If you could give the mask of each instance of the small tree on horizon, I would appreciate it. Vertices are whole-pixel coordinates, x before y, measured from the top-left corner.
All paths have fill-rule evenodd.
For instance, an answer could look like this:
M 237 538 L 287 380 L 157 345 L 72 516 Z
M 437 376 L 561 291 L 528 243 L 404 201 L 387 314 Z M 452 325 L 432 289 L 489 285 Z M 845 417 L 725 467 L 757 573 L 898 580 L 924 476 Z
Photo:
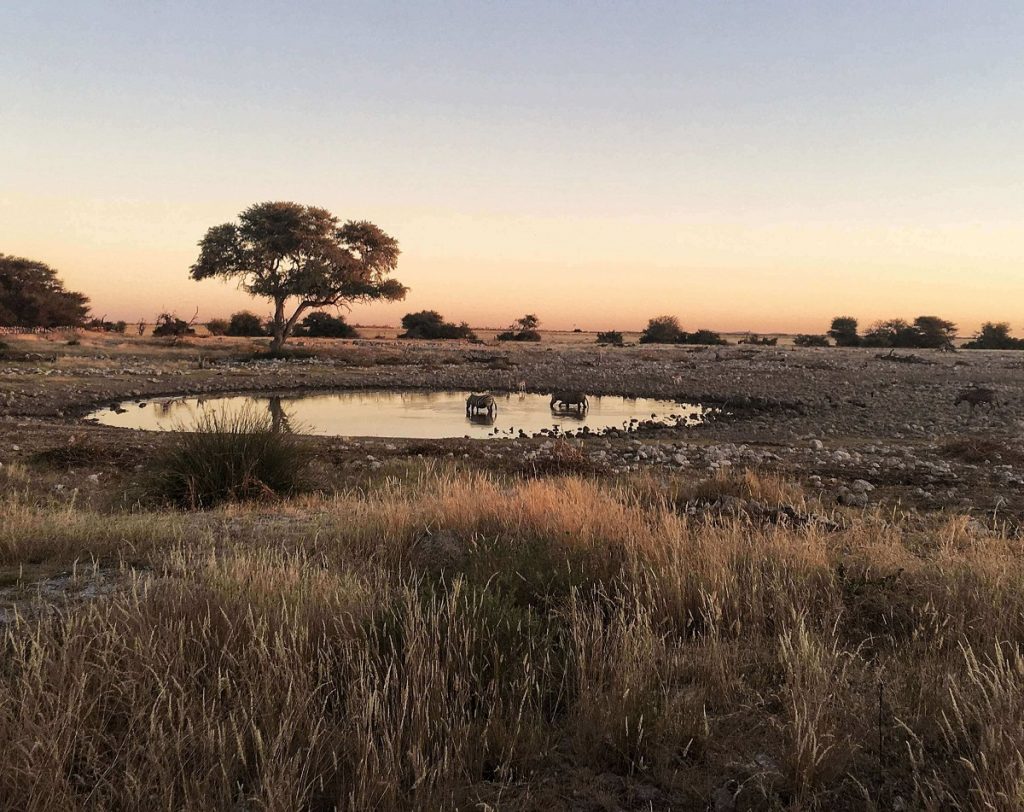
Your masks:
M 497 339 L 501 341 L 541 341 L 541 336 L 538 330 L 540 323 L 539 318 L 534 314 L 527 314 L 518 319 L 510 326 L 508 330 L 498 334 Z
M 920 316 L 915 319 L 913 327 L 918 335 L 918 346 L 922 348 L 937 348 L 952 347 L 956 336 L 957 326 L 953 323 L 935 316 Z
M 200 255 L 189 271 L 192 278 L 198 280 L 215 277 L 238 280 L 241 287 L 252 295 L 271 299 L 274 305 L 271 350 L 280 351 L 302 314 L 309 310 L 380 300 L 393 301 L 405 298 L 407 288 L 389 275 L 396 269 L 400 251 L 397 241 L 369 221 L 349 221 L 339 226 L 338 218 L 325 209 L 291 202 L 266 202 L 252 205 L 240 214 L 238 223 L 227 223 L 210 228 L 200 242 Z
M 854 347 L 860 345 L 861 339 L 858 333 L 858 320 L 850 316 L 838 316 L 833 319 L 827 335 L 833 339 L 837 347 Z

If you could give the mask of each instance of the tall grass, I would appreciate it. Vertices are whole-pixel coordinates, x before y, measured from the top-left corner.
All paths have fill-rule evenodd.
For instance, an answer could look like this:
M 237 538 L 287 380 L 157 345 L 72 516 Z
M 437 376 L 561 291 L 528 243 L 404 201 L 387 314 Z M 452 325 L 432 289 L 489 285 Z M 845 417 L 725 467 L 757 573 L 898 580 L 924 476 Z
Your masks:
M 221 502 L 291 495 L 299 488 L 304 467 L 309 462 L 309 454 L 300 436 L 276 426 L 270 415 L 250 407 L 237 411 L 224 410 L 204 412 L 192 427 L 176 431 L 156 457 L 152 481 L 152 493 L 173 503 L 192 508 L 205 508 Z
M 668 492 L 688 498 L 653 498 L 650 483 L 609 485 L 568 477 L 504 483 L 481 475 L 436 475 L 428 468 L 421 480 L 387 482 L 377 491 L 294 498 L 269 511 L 256 504 L 226 504 L 202 514 L 150 512 L 110 519 L 67 507 L 59 521 L 21 506 L 6 515 L 0 535 L 9 563 L 30 556 L 33 529 L 73 528 L 53 554 L 86 556 L 131 538 L 146 569 L 92 602 L 24 606 L 0 630 L 0 800 L 10 809 L 446 809 L 703 808 L 716 792 L 735 796 L 737 808 L 852 809 L 1016 809 L 1024 803 L 1024 659 L 1024 552 L 1021 541 L 960 520 L 857 513 L 842 530 L 769 525 L 738 517 L 688 515 L 689 493 L 709 501 L 715 488 L 770 502 L 801 495 L 797 489 L 751 475 Z M 443 541 L 445 557 L 425 550 Z

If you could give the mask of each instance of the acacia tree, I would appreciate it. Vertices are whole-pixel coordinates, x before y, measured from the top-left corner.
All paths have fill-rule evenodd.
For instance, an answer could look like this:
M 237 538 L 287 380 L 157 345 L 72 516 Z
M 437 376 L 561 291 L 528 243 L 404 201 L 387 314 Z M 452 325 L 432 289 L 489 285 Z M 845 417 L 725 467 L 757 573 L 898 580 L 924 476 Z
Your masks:
M 306 310 L 378 300 L 394 301 L 405 298 L 407 288 L 389 276 L 396 268 L 400 251 L 396 240 L 372 223 L 365 221 L 349 221 L 339 226 L 339 219 L 325 209 L 288 202 L 266 202 L 251 206 L 240 214 L 238 223 L 227 223 L 210 228 L 200 243 L 200 256 L 190 271 L 195 280 L 217 277 L 238 279 L 241 287 L 252 295 L 271 299 L 274 304 L 271 350 L 280 350 L 302 315 Z

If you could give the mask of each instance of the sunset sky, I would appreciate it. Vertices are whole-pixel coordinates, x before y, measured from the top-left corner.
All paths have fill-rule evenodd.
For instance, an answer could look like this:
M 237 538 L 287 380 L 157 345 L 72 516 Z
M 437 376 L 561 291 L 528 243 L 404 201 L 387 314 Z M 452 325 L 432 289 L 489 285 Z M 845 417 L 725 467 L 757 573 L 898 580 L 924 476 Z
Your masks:
M 150 319 L 162 309 L 214 318 L 245 306 L 268 311 L 228 284 L 188 278 L 202 233 L 259 200 L 292 200 L 326 207 L 342 218 L 370 219 L 399 239 L 403 251 L 398 278 L 413 289 L 405 303 L 356 308 L 351 321 L 395 324 L 406 311 L 430 308 L 479 326 L 501 326 L 530 310 L 550 328 L 635 329 L 662 312 L 678 315 L 686 328 L 823 332 L 831 315 L 849 312 L 863 320 L 933 313 L 953 319 L 966 335 L 987 319 L 1008 321 L 1024 336 L 1024 2 L 773 2 L 94 2 L 14 0 L 0 4 L 0 252 L 46 261 L 109 318 Z

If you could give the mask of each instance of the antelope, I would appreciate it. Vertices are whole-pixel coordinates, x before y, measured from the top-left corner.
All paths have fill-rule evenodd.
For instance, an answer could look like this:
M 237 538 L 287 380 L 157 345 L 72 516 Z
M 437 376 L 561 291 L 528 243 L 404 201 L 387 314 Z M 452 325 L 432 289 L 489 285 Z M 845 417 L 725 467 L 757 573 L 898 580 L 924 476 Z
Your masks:
M 996 392 L 992 388 L 976 386 L 973 385 L 961 392 L 954 401 L 954 406 L 958 405 L 963 402 L 969 403 L 972 412 L 977 405 L 986 404 L 992 407 L 996 402 Z

